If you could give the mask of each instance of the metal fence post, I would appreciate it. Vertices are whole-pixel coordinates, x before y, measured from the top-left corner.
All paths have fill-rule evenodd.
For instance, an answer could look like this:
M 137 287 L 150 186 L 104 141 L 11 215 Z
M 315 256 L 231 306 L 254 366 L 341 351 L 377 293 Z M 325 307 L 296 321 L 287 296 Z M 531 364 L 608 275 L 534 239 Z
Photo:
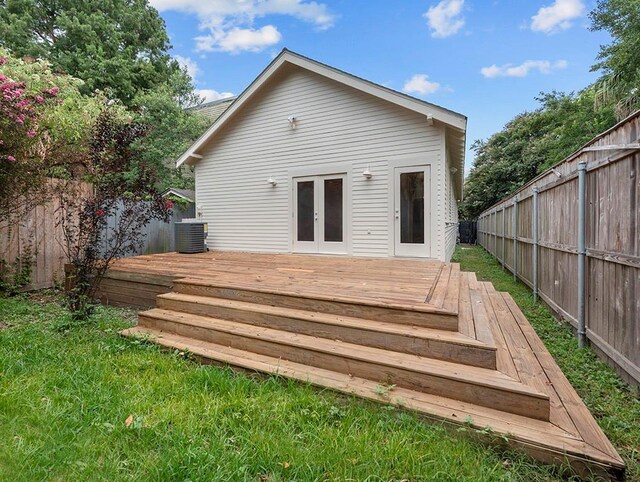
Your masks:
M 497 208 L 494 212 L 494 255 L 497 260 L 498 258 L 498 226 L 497 215 L 498 211 Z
M 538 245 L 539 241 L 538 222 L 538 193 L 539 191 L 537 187 L 533 187 L 533 286 L 534 302 L 538 302 L 538 282 Z
M 514 281 L 517 281 L 517 267 L 518 269 L 517 260 L 517 242 L 518 234 L 517 230 L 518 212 L 518 199 L 516 195 L 514 198 L 513 207 L 514 211 L 513 216 L 513 271 Z
M 583 348 L 586 344 L 585 301 L 585 275 L 586 253 L 586 169 L 587 165 L 586 161 L 578 162 L 578 247 L 578 317 L 578 343 L 580 348 Z
M 505 207 L 503 204 L 502 209 L 502 263 L 502 268 L 504 271 L 505 267 L 505 263 L 506 243 L 506 220 Z

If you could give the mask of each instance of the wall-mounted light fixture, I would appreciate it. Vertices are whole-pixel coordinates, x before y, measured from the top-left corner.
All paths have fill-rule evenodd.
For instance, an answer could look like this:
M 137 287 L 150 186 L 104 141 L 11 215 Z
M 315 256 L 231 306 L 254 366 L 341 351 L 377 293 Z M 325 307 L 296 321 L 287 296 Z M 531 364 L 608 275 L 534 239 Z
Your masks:
M 454 174 L 459 170 L 455 167 L 451 167 L 450 170 L 451 173 Z
M 366 180 L 367 178 L 367 180 L 372 178 L 372 174 L 368 166 L 363 172 L 362 175 L 363 175 Z
M 427 122 L 427 126 L 433 126 L 433 117 L 430 113 L 426 118 Z
M 291 129 L 295 129 L 297 120 L 296 116 L 292 115 L 290 115 L 287 119 L 288 122 Z
M 203 214 L 204 207 L 202 204 L 198 204 L 196 207 L 197 214 L 197 218 L 200 219 L 202 218 Z
M 266 181 L 273 187 L 275 187 L 277 184 L 277 180 L 273 177 L 268 177 L 270 178 Z

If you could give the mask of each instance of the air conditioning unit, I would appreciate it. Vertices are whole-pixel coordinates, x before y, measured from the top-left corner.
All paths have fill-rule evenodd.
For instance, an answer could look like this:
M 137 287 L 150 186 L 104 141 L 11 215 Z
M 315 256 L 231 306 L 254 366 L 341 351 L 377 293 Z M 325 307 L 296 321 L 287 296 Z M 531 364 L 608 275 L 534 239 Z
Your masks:
M 188 254 L 197 253 L 201 253 L 207 251 L 206 239 L 207 237 L 207 223 L 199 222 L 176 222 L 174 225 L 174 230 L 175 248 L 178 253 L 184 253 Z

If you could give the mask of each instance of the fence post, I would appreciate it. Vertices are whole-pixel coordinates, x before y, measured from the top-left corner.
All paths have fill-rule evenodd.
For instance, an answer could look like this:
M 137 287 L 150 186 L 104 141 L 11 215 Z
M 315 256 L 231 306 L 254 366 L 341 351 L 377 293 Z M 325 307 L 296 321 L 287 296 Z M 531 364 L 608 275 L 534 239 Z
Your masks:
M 503 272 L 505 268 L 505 264 L 506 242 L 506 218 L 505 207 L 503 204 L 502 209 L 502 262 L 502 266 Z
M 496 209 L 494 212 L 494 255 L 497 260 L 498 257 L 498 229 L 497 214 L 498 210 Z
M 517 281 L 517 267 L 518 269 L 517 260 L 517 242 L 518 234 L 517 230 L 518 212 L 518 199 L 517 194 L 514 198 L 513 207 L 514 211 L 513 216 L 513 244 L 514 242 L 513 249 L 513 271 L 514 281 Z
M 586 168 L 587 164 L 586 161 L 578 162 L 578 261 L 578 328 L 577 332 L 579 348 L 583 348 L 586 343 L 585 302 L 585 275 L 586 253 Z
M 538 188 L 534 186 L 533 189 L 533 286 L 534 302 L 538 302 L 538 245 L 539 241 L 538 226 Z

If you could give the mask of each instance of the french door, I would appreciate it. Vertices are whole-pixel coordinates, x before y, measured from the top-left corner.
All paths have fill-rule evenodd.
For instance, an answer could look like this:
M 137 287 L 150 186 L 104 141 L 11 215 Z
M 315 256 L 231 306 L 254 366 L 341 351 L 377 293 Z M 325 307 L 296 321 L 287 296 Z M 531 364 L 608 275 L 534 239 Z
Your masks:
M 430 173 L 429 166 L 411 166 L 409 167 L 399 167 L 394 170 L 394 214 L 395 256 L 430 257 L 430 206 L 429 199 Z
M 347 178 L 346 174 L 298 177 L 293 178 L 293 250 L 297 252 L 310 253 L 347 253 L 346 232 L 347 228 L 346 201 L 345 195 Z

